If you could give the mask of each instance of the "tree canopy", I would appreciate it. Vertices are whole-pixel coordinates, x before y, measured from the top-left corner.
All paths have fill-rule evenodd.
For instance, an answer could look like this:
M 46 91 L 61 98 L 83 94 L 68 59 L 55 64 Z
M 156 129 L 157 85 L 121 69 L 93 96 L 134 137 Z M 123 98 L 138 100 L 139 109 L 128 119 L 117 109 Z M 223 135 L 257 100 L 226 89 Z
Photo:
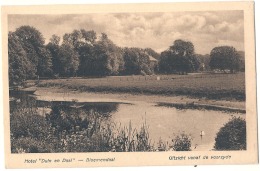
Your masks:
M 36 66 L 28 59 L 26 51 L 24 50 L 20 41 L 18 37 L 15 33 L 11 32 L 9 32 L 8 37 L 8 46 L 9 74 L 9 85 L 16 85 L 21 84 L 23 80 L 27 79 L 31 79 L 35 77 L 36 70 Z
M 70 33 L 65 33 L 61 38 L 56 35 L 52 35 L 47 45 L 45 45 L 45 40 L 40 31 L 33 27 L 29 26 L 21 26 L 14 31 L 8 34 L 9 75 L 10 85 L 21 84 L 23 80 L 36 78 L 37 76 L 44 77 L 61 76 L 65 77 L 78 76 L 94 76 L 125 75 L 152 74 L 155 72 L 168 73 L 166 74 L 174 73 L 185 74 L 189 72 L 203 71 L 211 69 L 229 70 L 232 72 L 240 70 L 244 70 L 244 57 L 243 52 L 237 52 L 235 48 L 228 46 L 222 46 L 214 48 L 209 55 L 201 55 L 195 54 L 195 49 L 192 42 L 179 39 L 174 41 L 172 45 L 166 50 L 159 54 L 151 48 L 131 48 L 127 47 L 123 48 L 118 46 L 111 40 L 107 34 L 103 33 L 98 35 L 95 31 L 82 29 L 74 30 Z
M 52 35 L 51 39 L 50 37 L 50 41 L 46 46 L 46 47 L 49 51 L 52 57 L 52 67 L 53 73 L 54 75 L 58 75 L 62 72 L 61 69 L 61 62 L 59 56 L 60 47 L 59 45 L 60 41 L 60 37 L 59 37 L 56 35 Z
M 51 70 L 52 65 L 50 52 L 48 51 L 44 45 L 45 42 L 43 36 L 38 30 L 33 27 L 29 26 L 21 26 L 14 32 L 21 43 L 21 45 L 26 54 L 27 58 L 28 59 L 29 59 L 32 64 L 36 66 L 36 74 L 40 76 L 50 76 L 52 72 L 52 68 Z
M 148 54 L 146 54 L 144 50 L 139 48 L 125 48 L 124 51 L 124 55 L 125 67 L 124 74 L 129 75 L 147 74 L 151 74 L 152 72 L 151 68 L 150 67 L 150 63 Z
M 242 63 L 240 55 L 238 53 L 234 47 L 230 46 L 220 46 L 212 49 L 210 53 L 210 62 L 209 64 L 212 70 L 213 69 L 226 70 L 230 70 L 231 73 L 238 71 L 239 71 L 240 68 Z
M 63 43 L 65 44 L 62 44 L 59 50 L 58 57 L 61 64 L 60 69 L 61 73 L 59 73 L 63 76 L 67 76 L 71 77 L 72 76 L 76 76 L 76 73 L 78 69 L 79 63 L 79 56 L 77 52 L 75 51 L 74 51 L 73 47 L 69 44 Z
M 123 59 L 123 55 L 122 50 L 118 47 L 110 40 L 106 34 L 102 33 L 101 39 L 94 44 L 94 52 L 96 68 L 94 68 L 94 72 L 95 71 L 97 75 L 117 75 L 120 71 L 121 70 L 123 65 L 124 65 Z
M 215 139 L 215 143 L 214 148 L 217 150 L 246 150 L 247 146 L 246 129 L 246 123 L 245 119 L 238 117 L 234 117 L 222 127 L 220 129 Z
M 173 45 L 169 47 L 169 49 L 161 53 L 161 59 L 159 64 L 159 68 L 161 72 L 168 73 L 180 73 L 182 74 L 190 72 L 197 71 L 200 65 L 198 60 L 194 52 L 194 46 L 191 42 L 182 40 L 179 39 L 174 41 Z

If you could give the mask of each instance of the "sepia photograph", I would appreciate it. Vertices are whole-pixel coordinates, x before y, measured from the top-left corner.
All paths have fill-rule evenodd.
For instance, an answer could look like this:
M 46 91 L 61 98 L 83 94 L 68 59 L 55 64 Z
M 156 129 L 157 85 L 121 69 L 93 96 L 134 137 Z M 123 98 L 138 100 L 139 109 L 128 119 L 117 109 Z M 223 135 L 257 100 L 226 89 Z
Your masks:
M 107 10 L 100 12 L 100 8 L 84 13 L 84 5 L 78 12 L 46 13 L 22 13 L 26 8 L 17 7 L 21 13 L 6 9 L 5 43 L 6 51 L 6 90 L 5 102 L 8 106 L 5 123 L 8 127 L 6 138 L 8 155 L 22 156 L 37 153 L 37 158 L 27 157 L 20 161 L 23 164 L 56 162 L 52 160 L 39 158 L 40 155 L 55 154 L 89 154 L 130 155 L 141 154 L 152 155 L 156 154 L 165 155 L 168 161 L 198 161 L 202 159 L 202 154 L 218 154 L 208 156 L 211 160 L 228 162 L 234 152 L 239 159 L 239 154 L 246 154 L 253 151 L 249 163 L 257 162 L 257 132 L 255 78 L 247 75 L 255 76 L 254 41 L 247 36 L 248 29 L 252 29 L 251 20 L 246 18 L 253 8 L 252 3 L 240 3 L 236 9 L 221 8 L 224 3 L 218 6 L 218 10 L 193 8 L 193 10 L 171 10 L 163 5 L 167 10 L 156 11 L 140 10 L 142 5 L 136 10 L 121 10 L 109 12 L 113 5 Z M 84 162 L 114 162 L 117 158 L 107 157 L 105 158 L 84 158 Z M 82 160 L 73 157 L 62 157 L 59 162 L 71 163 Z M 180 155 L 183 151 L 186 156 Z M 235 3 L 229 3 L 228 7 Z M 226 155 L 220 155 L 223 151 Z

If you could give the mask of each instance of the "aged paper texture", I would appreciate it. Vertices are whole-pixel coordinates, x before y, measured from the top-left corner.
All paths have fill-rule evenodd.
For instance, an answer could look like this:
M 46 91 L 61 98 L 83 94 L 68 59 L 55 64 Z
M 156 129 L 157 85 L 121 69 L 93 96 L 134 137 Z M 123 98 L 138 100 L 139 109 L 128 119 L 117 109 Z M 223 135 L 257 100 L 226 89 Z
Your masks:
M 233 164 L 258 164 L 256 93 L 254 2 L 204 2 L 202 3 L 181 3 L 84 5 L 2 6 L 2 26 L 3 72 L 5 164 L 7 168 L 43 168 L 66 167 L 150 166 Z

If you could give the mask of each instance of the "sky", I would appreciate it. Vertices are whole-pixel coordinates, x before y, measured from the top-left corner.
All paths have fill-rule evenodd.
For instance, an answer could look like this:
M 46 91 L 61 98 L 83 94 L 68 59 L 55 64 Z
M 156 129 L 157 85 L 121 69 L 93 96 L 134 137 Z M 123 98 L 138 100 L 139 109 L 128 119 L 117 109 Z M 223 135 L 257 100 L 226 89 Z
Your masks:
M 19 27 L 23 25 L 29 25 L 34 27 L 40 31 L 45 39 L 45 43 L 48 43 L 51 36 L 55 34 L 61 37 L 66 33 L 70 33 L 76 29 L 94 30 L 99 34 L 103 32 L 107 34 L 110 39 L 117 45 L 121 47 L 130 47 L 151 48 L 158 52 L 161 52 L 167 49 L 173 44 L 174 40 L 179 39 L 190 41 L 194 44 L 195 49 L 195 53 L 202 54 L 209 54 L 212 49 L 217 46 L 229 45 L 234 47 L 238 50 L 244 50 L 244 19 L 243 11 L 204 11 L 200 12 L 184 12 L 162 13 L 113 13 L 97 14 L 63 15 L 8 15 L 8 31 L 14 31 Z

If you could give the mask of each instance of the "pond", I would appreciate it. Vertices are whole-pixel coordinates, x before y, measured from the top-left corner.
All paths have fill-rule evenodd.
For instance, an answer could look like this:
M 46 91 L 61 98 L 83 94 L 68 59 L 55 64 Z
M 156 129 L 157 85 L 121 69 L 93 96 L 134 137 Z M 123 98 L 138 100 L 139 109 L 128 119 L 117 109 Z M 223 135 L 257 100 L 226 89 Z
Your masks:
M 36 107 L 38 111 L 38 114 L 44 116 L 52 111 L 54 106 L 63 106 L 63 112 L 78 115 L 83 119 L 88 112 L 93 111 L 105 116 L 104 118 L 109 122 L 115 123 L 118 127 L 128 127 L 130 125 L 138 130 L 145 124 L 148 128 L 149 136 L 152 144 L 157 145 L 160 139 L 165 142 L 170 142 L 174 136 L 183 132 L 192 136 L 192 150 L 212 150 L 214 145 L 215 137 L 220 128 L 234 116 L 246 117 L 246 115 L 241 113 L 229 113 L 221 111 L 209 110 L 187 109 L 177 109 L 173 107 L 160 106 L 155 103 L 140 101 L 132 103 L 114 102 L 105 102 L 100 99 L 93 102 L 77 102 L 77 100 L 69 101 L 45 101 L 38 97 L 37 96 L 25 93 L 14 93 L 10 92 L 10 112 L 24 108 L 29 108 Z M 206 135 L 200 136 L 202 130 Z

